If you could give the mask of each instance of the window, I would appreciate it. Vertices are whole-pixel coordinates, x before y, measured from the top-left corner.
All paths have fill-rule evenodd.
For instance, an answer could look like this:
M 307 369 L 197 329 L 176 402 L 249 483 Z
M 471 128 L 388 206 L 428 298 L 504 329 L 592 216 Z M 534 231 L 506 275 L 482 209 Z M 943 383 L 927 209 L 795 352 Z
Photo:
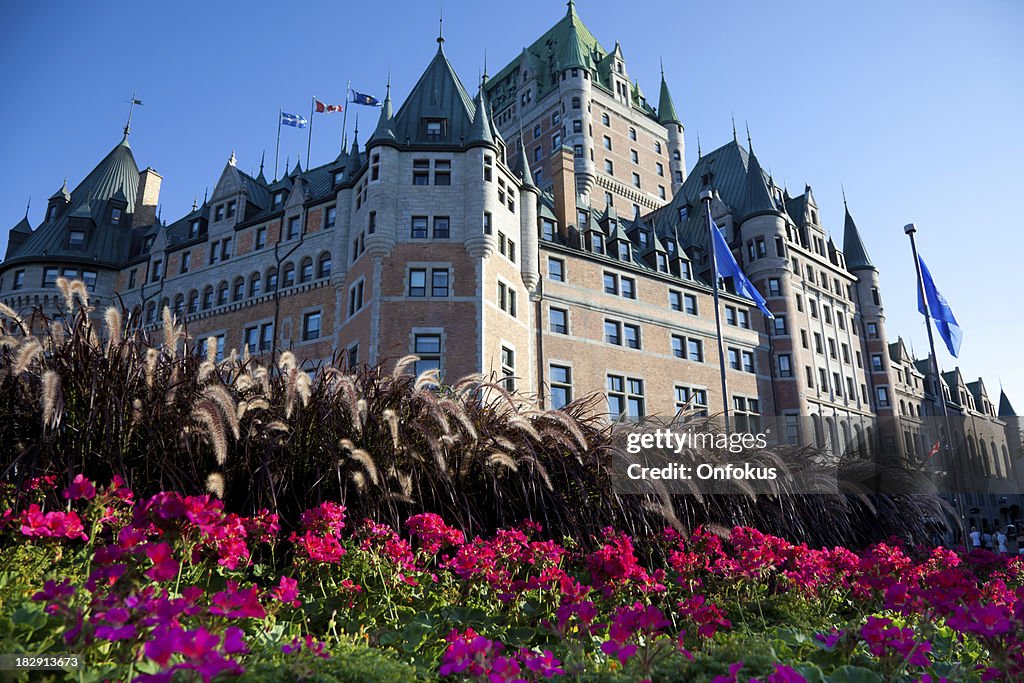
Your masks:
M 773 322 L 774 328 L 774 333 L 776 336 L 785 335 L 787 334 L 786 317 L 782 315 L 776 315 Z
M 313 261 L 311 257 L 306 257 L 300 262 L 299 281 L 303 283 L 311 281 L 313 278 Z
M 273 208 L 280 207 L 283 203 L 284 195 L 284 191 L 279 191 L 274 194 L 272 200 Z
M 204 338 L 200 344 L 201 352 L 204 357 L 207 353 L 207 350 L 210 344 L 214 344 L 215 354 L 215 360 L 219 362 L 224 359 L 225 339 L 224 333 L 219 335 Z
M 199 291 L 193 290 L 190 294 L 188 299 L 187 310 L 188 314 L 193 314 L 198 311 L 199 303 Z
M 245 328 L 243 335 L 245 350 L 250 353 L 255 351 L 258 349 L 259 327 L 254 325 Z
M 552 307 L 549 310 L 549 328 L 552 333 L 563 334 L 568 334 L 568 311 L 564 309 Z
M 448 216 L 435 216 L 433 220 L 433 237 L 436 239 L 448 239 L 450 235 L 450 222 Z
M 220 204 L 215 207 L 215 215 L 214 220 L 219 221 L 223 220 L 225 216 L 224 205 Z
M 317 270 L 317 278 L 325 278 L 330 276 L 332 266 L 331 253 L 324 253 L 319 256 Z
M 411 238 L 416 239 L 424 239 L 428 237 L 428 221 L 426 216 L 413 216 L 411 220 Z
M 750 329 L 750 324 L 749 311 L 745 309 L 739 309 L 737 312 L 737 326 L 738 326 L 744 329 Z
M 552 136 L 551 141 L 551 149 L 556 150 L 561 147 L 561 137 L 560 133 L 557 133 Z
M 87 291 L 91 292 L 95 291 L 98 276 L 96 271 L 88 270 L 82 270 L 82 279 L 86 286 Z
M 209 310 L 213 305 L 213 289 L 211 286 L 207 286 L 203 291 L 203 295 L 202 306 L 203 310 Z
M 769 296 L 782 296 L 781 282 L 778 278 L 768 278 L 768 292 Z
M 492 214 L 489 212 L 483 212 L 483 233 L 487 235 L 492 234 Z
M 536 139 L 540 137 L 541 133 L 541 127 L 539 124 L 534 126 L 533 133 L 533 138 Z
M 614 345 L 622 345 L 622 336 L 621 323 L 617 321 L 604 320 L 605 342 Z
M 83 250 L 85 245 L 85 232 L 80 230 L 70 230 L 68 236 L 67 248 L 71 250 Z
M 231 257 L 231 252 L 232 238 L 227 238 L 221 241 L 221 252 L 220 256 L 222 261 L 227 260 Z
M 603 276 L 604 286 L 604 292 L 608 294 L 617 295 L 619 292 L 619 279 L 617 274 L 605 272 Z
M 779 354 L 778 360 L 779 377 L 786 378 L 792 377 L 792 373 L 791 356 L 788 354 Z
M 684 411 L 691 412 L 694 416 L 703 417 L 707 417 L 708 413 L 707 406 L 708 406 L 707 391 L 703 389 L 699 389 L 678 385 L 674 387 L 675 395 L 675 406 L 677 413 Z
M 449 297 L 449 270 L 446 268 L 436 268 L 431 270 L 431 297 Z
M 326 214 L 326 228 L 332 228 L 336 225 L 337 211 L 336 206 L 332 206 L 327 209 Z
M 301 231 L 301 217 L 297 216 L 289 219 L 287 233 L 287 237 L 289 240 L 297 238 Z
M 606 135 L 607 136 L 603 136 L 603 144 L 604 148 L 608 150 L 612 150 L 612 141 L 610 137 Z
M 810 316 L 816 319 L 818 316 L 818 312 L 816 300 L 810 299 L 808 301 Z
M 551 364 L 549 368 L 550 396 L 551 408 L 556 409 L 562 408 L 572 401 L 572 373 L 570 367 L 562 365 Z
M 228 202 L 226 206 L 226 218 L 234 218 L 236 211 L 236 201 L 232 200 L 233 201 Z
M 184 252 L 181 257 L 180 272 L 182 274 L 187 273 L 190 268 L 190 260 L 191 255 L 190 252 Z
M 889 398 L 888 387 L 882 386 L 877 388 L 877 403 L 879 407 L 889 407 Z
M 556 111 L 551 115 L 551 126 L 558 126 L 561 120 L 560 117 L 560 112 Z
M 137 273 L 137 269 L 133 269 L 129 272 L 129 276 L 128 287 L 133 289 L 136 285 Z M 18 281 L 16 278 L 15 285 L 15 289 L 18 289 Z M 23 270 L 21 274 L 23 275 Z
M 850 362 L 850 357 L 849 348 L 846 343 L 842 343 L 841 346 L 842 358 L 844 363 L 849 364 Z
M 565 282 L 565 260 L 553 257 L 548 257 L 548 275 L 550 280 L 561 282 Z
M 871 360 L 871 366 L 872 372 L 881 372 L 884 368 L 882 354 L 871 354 L 870 358 Z
M 419 357 L 414 366 L 414 371 L 418 375 L 428 370 L 435 369 L 441 370 L 441 335 L 438 333 L 428 333 L 424 334 L 420 333 L 414 335 L 413 347 L 412 352 Z
M 543 155 L 542 151 L 542 147 L 539 145 L 534 148 L 534 161 L 536 162 L 541 160 Z
M 371 211 L 368 213 L 367 224 L 367 234 L 374 234 L 376 230 L 376 223 L 377 215 L 376 211 Z
M 218 296 L 217 305 L 220 306 L 226 305 L 228 302 L 229 287 L 228 282 L 224 281 L 219 285 L 218 292 Z
M 111 209 L 110 221 L 111 225 L 118 225 L 120 222 L 123 214 L 122 209 L 116 207 Z
M 634 171 L 632 174 L 632 182 L 633 186 L 637 188 L 641 188 L 641 182 L 640 175 Z
M 832 324 L 832 318 L 831 309 L 827 306 L 823 306 L 822 311 L 825 324 Z
M 645 416 L 644 393 L 643 379 L 631 378 L 615 375 L 607 375 L 609 414 L 616 418 L 627 417 L 631 420 L 639 420 Z
M 242 300 L 243 296 L 244 296 L 245 282 L 243 278 L 239 277 L 233 281 L 232 290 L 232 301 L 236 302 Z
M 703 362 L 704 358 L 703 353 L 703 344 L 701 340 L 691 338 L 687 340 L 687 351 L 688 359 L 695 362 Z
M 303 341 L 314 340 L 320 338 L 321 328 L 321 311 L 313 311 L 304 314 L 303 319 L 302 337 Z
M 151 267 L 151 271 L 150 282 L 158 282 L 162 278 L 163 274 L 163 265 L 162 260 L 158 259 L 152 262 Z
M 610 126 L 610 118 L 608 113 L 602 113 L 602 124 L 606 126 Z
M 687 314 L 694 315 L 698 315 L 698 311 L 696 295 L 690 294 L 684 294 L 684 309 Z
M 430 160 L 413 160 L 413 185 L 420 185 L 424 186 L 429 184 L 429 178 Z
M 738 370 L 741 369 L 740 360 L 740 350 L 733 348 L 728 348 L 727 352 L 728 360 L 729 367 L 734 370 Z
M 426 288 L 427 270 L 421 268 L 409 269 L 409 275 L 408 296 L 413 297 L 426 297 Z
M 435 160 L 434 165 L 434 185 L 451 185 L 451 160 Z
M 869 339 L 877 339 L 879 335 L 877 323 L 871 322 L 866 323 L 867 334 Z
M 590 243 L 591 251 L 596 254 L 604 254 L 604 240 L 602 235 L 595 231 L 590 232 Z
M 681 291 L 669 289 L 669 298 L 670 308 L 675 311 L 683 311 L 683 296 Z
M 685 358 L 686 354 L 685 347 L 686 341 L 684 337 L 677 335 L 671 335 L 671 343 L 673 355 L 678 358 Z
M 736 309 L 731 306 L 725 306 L 726 319 L 726 323 L 729 325 L 736 326 Z
M 631 260 L 631 250 L 630 243 L 624 241 L 620 241 L 618 245 L 618 256 L 619 260 L 627 261 Z
M 498 281 L 498 298 L 499 308 L 513 317 L 517 316 L 516 295 L 516 290 L 506 283 Z
M 428 119 L 426 122 L 426 140 L 430 142 L 436 142 L 441 141 L 443 133 L 443 119 Z
M 256 229 L 255 238 L 255 242 L 254 249 L 262 249 L 266 247 L 267 237 L 267 229 L 264 225 Z
M 582 121 L 578 119 L 574 119 L 572 123 L 572 128 L 574 134 L 582 133 Z
M 623 276 L 621 279 L 621 294 L 624 298 L 636 300 L 636 284 L 634 279 Z
M 278 283 L 278 273 L 276 268 L 271 268 L 267 271 L 266 282 L 266 291 L 271 292 L 276 291 Z
M 363 308 L 364 300 L 364 290 L 365 280 L 361 279 L 349 287 L 348 312 L 348 316 L 352 316 Z
M 816 353 L 822 354 L 824 353 L 823 348 L 823 343 L 821 335 L 818 333 L 814 333 L 814 341 L 815 349 Z
M 834 339 L 830 338 L 827 340 L 829 349 L 829 354 L 831 358 L 836 359 L 837 357 L 836 344 Z
M 734 410 L 734 418 L 736 430 L 741 433 L 756 433 L 760 431 L 761 424 L 759 410 L 759 400 L 740 396 L 733 396 Z
M 630 155 L 632 163 L 637 164 L 639 163 L 638 153 L 635 149 L 630 151 Z
M 514 350 L 502 345 L 500 355 L 500 368 L 502 377 L 501 384 L 508 391 L 514 391 L 515 387 L 515 357 Z
M 623 334 L 625 341 L 625 345 L 629 348 L 638 350 L 641 349 L 640 329 L 638 325 L 630 324 L 623 324 Z
M 750 351 L 744 351 L 741 353 L 742 367 L 743 371 L 751 374 L 755 373 L 754 354 Z
M 614 175 L 614 166 L 612 161 L 606 158 L 604 165 L 605 172 L 610 175 Z

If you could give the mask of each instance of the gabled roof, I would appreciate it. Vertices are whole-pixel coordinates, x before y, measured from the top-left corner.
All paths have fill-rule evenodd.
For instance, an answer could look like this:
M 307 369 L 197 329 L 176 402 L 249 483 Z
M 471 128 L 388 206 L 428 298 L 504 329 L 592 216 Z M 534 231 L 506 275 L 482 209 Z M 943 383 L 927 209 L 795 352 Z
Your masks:
M 858 230 L 847 207 L 845 211 L 844 240 L 843 248 L 847 267 L 850 271 L 860 270 L 876 270 L 869 257 Z
M 391 127 L 397 143 L 458 145 L 469 136 L 475 113 L 475 105 L 445 55 L 440 39 L 438 49 L 434 57 L 394 117 Z M 423 121 L 430 118 L 447 119 L 447 129 L 440 141 L 427 140 Z

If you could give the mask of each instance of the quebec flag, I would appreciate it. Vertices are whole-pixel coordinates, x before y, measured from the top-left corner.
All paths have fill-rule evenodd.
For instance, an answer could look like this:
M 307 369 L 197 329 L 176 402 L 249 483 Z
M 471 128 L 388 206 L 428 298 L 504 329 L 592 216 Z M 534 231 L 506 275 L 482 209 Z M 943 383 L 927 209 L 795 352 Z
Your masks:
M 753 300 L 763 313 L 770 319 L 774 319 L 774 315 L 767 307 L 765 300 L 754 286 L 746 277 L 740 268 L 717 225 L 709 216 L 718 275 L 723 278 L 732 277 L 736 293 Z
M 953 357 L 957 357 L 962 343 L 963 334 L 947 301 L 937 289 L 930 273 L 922 257 L 918 254 L 923 289 L 927 298 L 927 311 L 933 319 L 939 334 Z M 919 310 L 923 315 L 927 312 L 919 288 L 918 297 L 918 304 Z
M 307 120 L 300 115 L 281 112 L 281 117 L 280 124 L 300 128 L 305 128 L 307 124 Z

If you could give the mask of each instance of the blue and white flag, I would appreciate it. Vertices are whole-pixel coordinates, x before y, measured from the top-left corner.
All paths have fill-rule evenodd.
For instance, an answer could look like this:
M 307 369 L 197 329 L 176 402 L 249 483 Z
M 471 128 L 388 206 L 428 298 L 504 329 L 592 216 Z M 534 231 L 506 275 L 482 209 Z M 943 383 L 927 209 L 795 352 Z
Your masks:
M 280 124 L 300 128 L 305 128 L 307 124 L 307 120 L 300 115 L 281 112 L 281 117 Z
M 922 279 L 922 284 L 927 300 L 927 310 L 933 319 L 939 334 L 953 357 L 958 357 L 961 345 L 963 334 L 947 301 L 937 289 L 930 273 L 922 257 L 918 255 Z M 927 312 L 919 288 L 918 295 L 918 303 L 919 311 L 923 314 Z
M 754 286 L 746 277 L 740 268 L 717 225 L 709 216 L 717 268 L 719 277 L 732 277 L 736 293 L 753 300 L 763 313 L 770 319 L 774 319 L 774 315 L 768 308 L 765 300 Z
M 376 98 L 370 95 L 351 90 L 350 93 L 350 101 L 357 104 L 372 106 L 382 106 L 382 102 Z

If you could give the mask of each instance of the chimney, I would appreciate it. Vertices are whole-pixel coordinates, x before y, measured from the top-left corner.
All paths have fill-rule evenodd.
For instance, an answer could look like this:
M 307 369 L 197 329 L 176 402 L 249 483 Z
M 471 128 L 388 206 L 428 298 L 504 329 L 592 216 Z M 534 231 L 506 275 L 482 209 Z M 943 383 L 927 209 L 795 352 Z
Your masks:
M 132 223 L 133 227 L 152 225 L 157 221 L 157 208 L 162 180 L 162 176 L 151 167 L 147 167 L 140 175 Z
M 551 159 L 555 212 L 558 223 L 558 232 L 567 240 L 570 233 L 570 227 L 576 224 L 576 182 L 575 178 L 573 150 L 564 145 L 553 151 Z

